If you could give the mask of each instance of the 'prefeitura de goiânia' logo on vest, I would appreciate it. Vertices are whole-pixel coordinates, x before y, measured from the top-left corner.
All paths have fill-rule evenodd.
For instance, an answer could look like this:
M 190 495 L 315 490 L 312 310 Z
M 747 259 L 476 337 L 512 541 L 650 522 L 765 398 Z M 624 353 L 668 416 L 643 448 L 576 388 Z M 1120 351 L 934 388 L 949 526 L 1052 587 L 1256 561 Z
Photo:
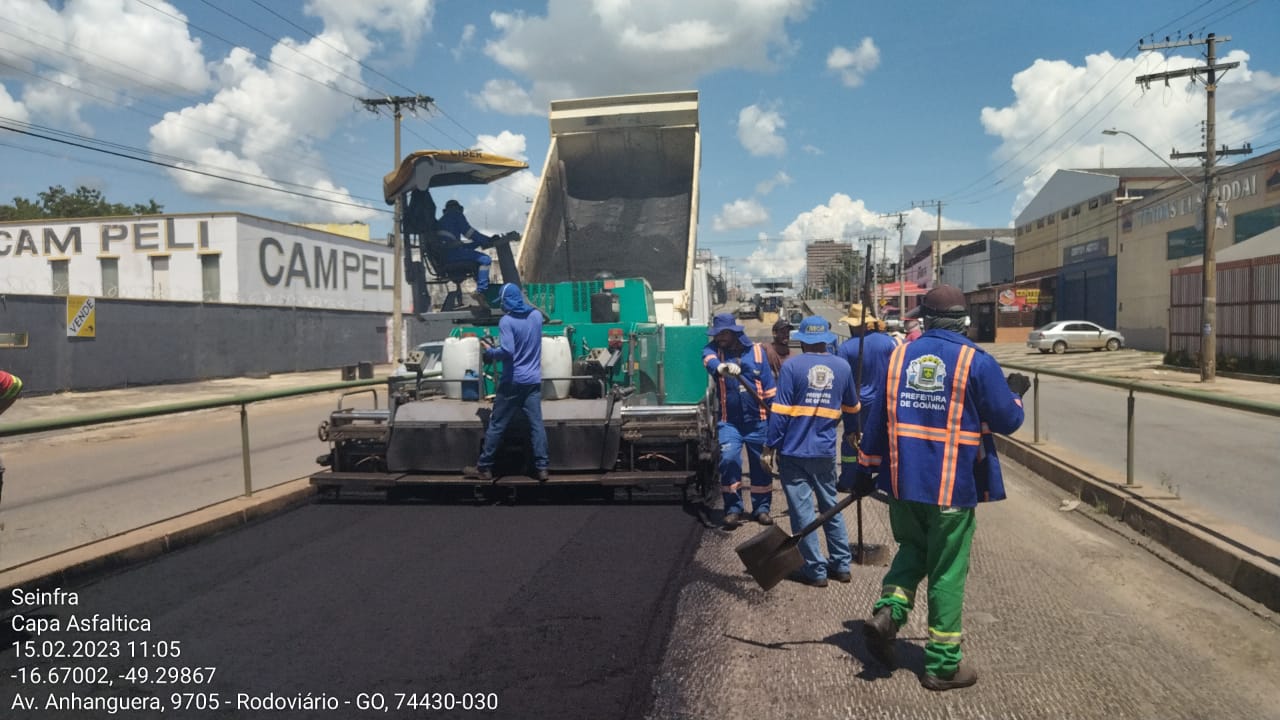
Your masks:
M 834 383 L 834 373 L 830 367 L 821 364 L 812 366 L 808 372 L 808 378 L 809 388 L 815 390 L 826 390 L 831 389 Z
M 944 361 L 936 355 L 926 355 L 913 359 L 910 363 L 907 370 L 907 384 L 913 389 L 923 392 L 941 392 L 945 390 L 944 381 L 947 373 Z

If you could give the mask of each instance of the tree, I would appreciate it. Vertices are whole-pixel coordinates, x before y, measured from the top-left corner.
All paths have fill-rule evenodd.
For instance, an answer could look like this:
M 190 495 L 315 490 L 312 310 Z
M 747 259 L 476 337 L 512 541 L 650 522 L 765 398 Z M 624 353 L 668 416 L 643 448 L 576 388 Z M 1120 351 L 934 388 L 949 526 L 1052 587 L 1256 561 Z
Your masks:
M 863 283 L 861 254 L 856 252 L 849 252 L 840 256 L 837 265 L 828 269 L 824 277 L 827 286 L 831 291 L 831 298 L 840 302 L 851 302 L 860 290 Z
M 54 185 L 47 190 L 38 193 L 39 202 L 16 196 L 12 203 L 0 205 L 0 220 L 28 220 L 58 218 L 71 218 L 161 214 L 164 207 L 151 198 L 147 203 L 130 205 L 108 202 L 99 190 L 80 185 L 70 194 L 62 185 Z

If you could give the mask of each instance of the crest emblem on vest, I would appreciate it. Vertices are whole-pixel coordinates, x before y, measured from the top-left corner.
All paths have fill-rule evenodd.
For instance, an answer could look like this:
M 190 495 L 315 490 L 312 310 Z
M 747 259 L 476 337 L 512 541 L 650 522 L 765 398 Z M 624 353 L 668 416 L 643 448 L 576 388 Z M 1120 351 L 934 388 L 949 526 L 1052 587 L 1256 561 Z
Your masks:
M 808 370 L 808 381 L 810 389 L 821 390 L 831 389 L 834 383 L 834 374 L 830 367 L 823 365 L 815 365 Z
M 944 382 L 947 372 L 945 362 L 939 357 L 935 355 L 925 355 L 914 359 L 910 363 L 907 370 L 907 384 L 912 388 L 921 392 L 941 392 L 945 390 Z

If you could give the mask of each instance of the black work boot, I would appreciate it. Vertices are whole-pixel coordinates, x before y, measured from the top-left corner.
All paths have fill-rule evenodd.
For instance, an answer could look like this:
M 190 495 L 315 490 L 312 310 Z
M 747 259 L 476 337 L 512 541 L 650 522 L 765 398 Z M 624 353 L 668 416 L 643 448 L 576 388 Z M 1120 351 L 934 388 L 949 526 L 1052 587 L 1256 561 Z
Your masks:
M 935 691 L 944 691 L 972 686 L 978 681 L 977 672 L 961 663 L 950 677 L 937 676 L 926 673 L 922 679 L 922 685 L 927 689 Z
M 536 470 L 536 479 L 540 482 L 547 482 L 549 479 L 549 471 L 545 468 Z
M 864 622 L 863 631 L 867 647 L 874 658 L 888 669 L 896 669 L 896 655 L 894 644 L 898 628 L 893 618 L 892 611 L 889 607 L 882 607 L 874 612 L 872 617 Z

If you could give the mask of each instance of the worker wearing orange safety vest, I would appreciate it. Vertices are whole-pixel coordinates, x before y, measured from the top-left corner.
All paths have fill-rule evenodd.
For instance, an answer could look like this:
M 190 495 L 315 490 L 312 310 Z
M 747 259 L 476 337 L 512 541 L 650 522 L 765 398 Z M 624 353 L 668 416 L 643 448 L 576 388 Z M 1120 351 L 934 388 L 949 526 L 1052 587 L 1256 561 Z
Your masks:
M 930 690 L 947 690 L 973 685 L 978 678 L 971 666 L 961 664 L 961 617 L 977 503 L 1004 499 L 1005 494 L 992 433 L 1009 434 L 1023 423 L 1022 395 L 1030 384 L 1026 377 L 1015 373 L 1006 380 L 997 362 L 963 335 L 969 323 L 963 292 L 953 286 L 941 285 L 928 292 L 920 309 L 926 330 L 919 339 L 896 348 L 890 358 L 883 397 L 869 410 L 856 471 L 845 474 L 853 486 L 841 488 L 864 494 L 875 488 L 888 492 L 891 528 L 899 549 L 882 584 L 882 594 L 864 628 L 869 650 L 886 666 L 894 666 L 893 640 L 913 607 L 918 583 L 928 577 L 928 635 L 922 684 Z
M 734 529 L 742 522 L 743 504 L 741 495 L 742 449 L 746 446 L 749 468 L 753 518 L 762 525 L 771 525 L 772 473 L 760 461 L 767 427 L 768 407 L 776 393 L 775 380 L 762 346 L 751 341 L 732 313 L 719 313 L 706 333 L 713 339 L 703 349 L 703 362 L 713 381 L 719 402 L 719 414 L 717 427 L 720 450 L 719 470 L 724 506 L 724 525 Z

